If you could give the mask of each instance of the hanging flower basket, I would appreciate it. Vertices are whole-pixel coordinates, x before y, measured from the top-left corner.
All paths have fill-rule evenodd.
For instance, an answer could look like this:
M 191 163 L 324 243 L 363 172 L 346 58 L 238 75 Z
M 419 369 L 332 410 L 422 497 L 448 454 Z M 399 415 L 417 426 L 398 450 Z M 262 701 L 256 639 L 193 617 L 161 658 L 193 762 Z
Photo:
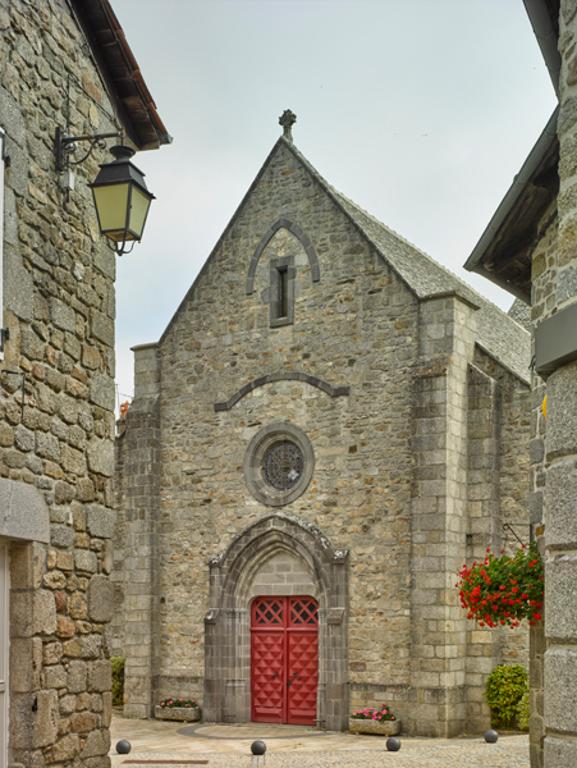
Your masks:
M 543 563 L 535 545 L 528 547 L 521 547 L 512 555 L 506 554 L 503 550 L 499 556 L 493 554 L 490 547 L 486 549 L 486 556 L 482 562 L 474 562 L 472 566 L 464 565 L 459 574 L 458 586 L 461 605 L 467 612 L 467 618 L 475 620 L 481 627 L 509 626 L 513 628 L 518 627 L 523 619 L 527 619 L 531 626 L 538 624 L 542 619 L 544 584 Z

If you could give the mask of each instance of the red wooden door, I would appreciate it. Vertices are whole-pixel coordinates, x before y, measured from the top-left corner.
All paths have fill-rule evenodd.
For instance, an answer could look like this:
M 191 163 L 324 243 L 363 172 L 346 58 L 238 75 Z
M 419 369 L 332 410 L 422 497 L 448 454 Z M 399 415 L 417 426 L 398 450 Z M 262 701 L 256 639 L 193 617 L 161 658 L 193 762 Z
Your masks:
M 316 720 L 316 707 L 318 680 L 318 603 L 311 597 L 258 597 L 253 602 L 251 612 L 251 683 L 252 719 L 257 722 L 271 722 L 301 724 L 314 724 Z

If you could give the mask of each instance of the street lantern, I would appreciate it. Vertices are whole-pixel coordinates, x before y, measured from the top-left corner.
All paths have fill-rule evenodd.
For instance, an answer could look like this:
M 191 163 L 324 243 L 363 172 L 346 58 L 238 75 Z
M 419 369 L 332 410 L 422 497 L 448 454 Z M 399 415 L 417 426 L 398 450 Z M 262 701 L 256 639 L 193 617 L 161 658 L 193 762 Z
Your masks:
M 130 147 L 119 145 L 110 149 L 115 159 L 111 162 L 102 164 L 94 182 L 89 185 L 92 189 L 100 231 L 105 236 L 112 242 L 118 256 L 128 252 L 125 246 L 127 242 L 140 242 L 153 196 L 147 189 L 143 173 L 130 161 L 135 152 Z
M 135 242 L 141 240 L 150 205 L 155 196 L 147 190 L 143 173 L 130 161 L 135 152 L 132 148 L 122 145 L 116 145 L 110 150 L 114 157 L 114 161 L 100 165 L 100 170 L 94 182 L 88 185 L 92 188 L 100 232 L 113 243 L 115 252 L 119 255 L 130 252 Z M 68 201 L 70 191 L 74 189 L 74 175 L 71 168 L 84 162 L 92 153 L 95 148 L 105 149 L 106 140 L 112 138 L 122 139 L 123 134 L 119 131 L 89 135 L 72 136 L 65 134 L 61 128 L 57 126 L 54 139 L 54 151 L 56 171 L 64 176 L 62 186 Z M 88 148 L 82 157 L 76 160 L 70 159 L 80 143 L 88 143 Z M 132 246 L 127 250 L 126 242 L 132 242 Z

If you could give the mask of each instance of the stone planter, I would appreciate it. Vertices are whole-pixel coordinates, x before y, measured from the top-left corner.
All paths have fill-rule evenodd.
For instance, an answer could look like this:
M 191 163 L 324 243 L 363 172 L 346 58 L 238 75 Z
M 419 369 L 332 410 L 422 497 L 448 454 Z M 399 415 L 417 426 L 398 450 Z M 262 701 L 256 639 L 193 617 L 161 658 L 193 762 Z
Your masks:
M 201 716 L 201 711 L 200 707 L 163 707 L 156 705 L 154 709 L 155 719 L 188 722 L 195 722 L 200 720 Z
M 371 734 L 385 736 L 397 735 L 400 731 L 402 723 L 398 720 L 378 722 L 369 719 L 349 718 L 349 732 L 359 734 Z

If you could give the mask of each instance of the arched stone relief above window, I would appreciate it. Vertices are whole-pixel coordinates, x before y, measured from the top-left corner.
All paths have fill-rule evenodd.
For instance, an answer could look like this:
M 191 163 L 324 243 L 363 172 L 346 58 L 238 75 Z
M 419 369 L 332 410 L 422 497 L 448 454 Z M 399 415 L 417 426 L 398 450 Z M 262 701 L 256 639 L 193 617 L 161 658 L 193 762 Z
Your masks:
M 247 278 L 246 289 L 246 294 L 250 296 L 254 291 L 255 276 L 258 264 L 264 250 L 279 229 L 284 228 L 297 238 L 305 250 L 310 265 L 312 282 L 318 282 L 320 279 L 320 269 L 317 254 L 309 238 L 300 227 L 286 218 L 280 218 L 268 229 L 261 239 L 251 259 Z M 287 277 L 290 276 L 287 264 Z
M 271 383 L 282 381 L 301 381 L 319 389 L 324 392 L 332 398 L 347 396 L 351 393 L 349 385 L 339 385 L 335 386 L 330 383 L 308 373 L 301 371 L 279 371 L 277 372 L 264 375 L 250 381 L 244 385 L 231 396 L 228 400 L 214 403 L 214 408 L 215 412 L 227 411 L 231 409 L 243 398 L 253 390 Z

